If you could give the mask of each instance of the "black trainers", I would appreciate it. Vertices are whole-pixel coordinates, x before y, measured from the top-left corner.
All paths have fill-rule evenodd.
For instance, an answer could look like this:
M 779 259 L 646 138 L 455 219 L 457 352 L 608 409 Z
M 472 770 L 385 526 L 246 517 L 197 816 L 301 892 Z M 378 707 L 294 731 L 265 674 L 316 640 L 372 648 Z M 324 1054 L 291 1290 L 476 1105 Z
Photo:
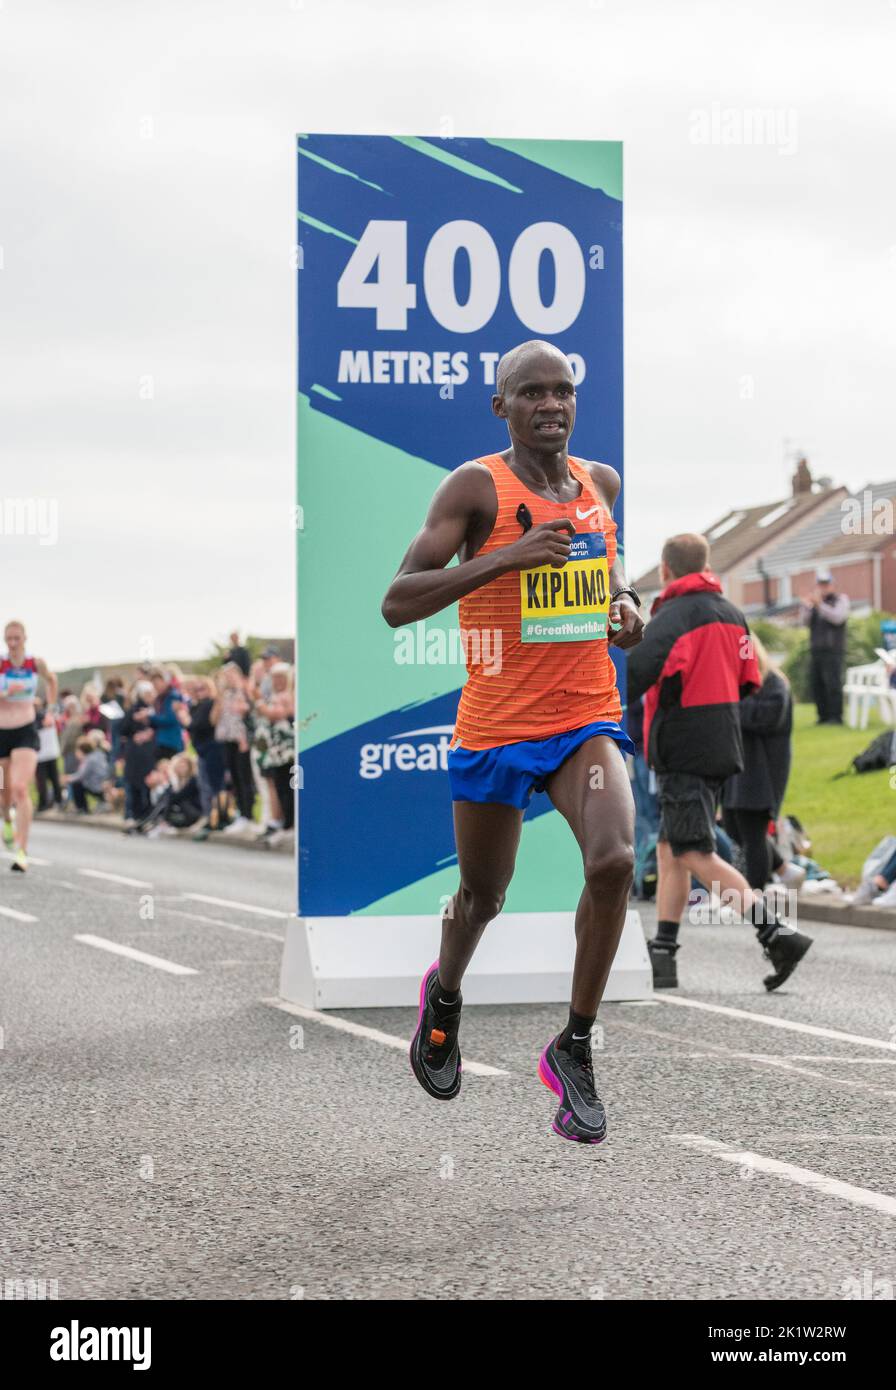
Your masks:
M 565 1139 L 585 1143 L 596 1144 L 602 1142 L 606 1136 L 606 1114 L 603 1104 L 595 1092 L 590 1036 L 582 1042 L 573 1041 L 569 1051 L 558 1048 L 556 1038 L 549 1043 L 541 1055 L 538 1066 L 538 1074 L 541 1081 L 559 1097 L 560 1104 L 552 1125 L 553 1132 Z
M 784 923 L 774 923 L 767 937 L 759 937 L 766 958 L 770 960 L 774 968 L 774 972 L 764 978 L 765 989 L 770 992 L 776 989 L 787 980 L 813 943 L 813 939 Z
M 678 987 L 677 968 L 675 957 L 679 947 L 677 942 L 665 942 L 654 939 L 647 942 L 647 946 L 653 973 L 653 984 L 655 989 L 674 988 Z
M 437 1000 L 438 982 L 438 961 L 426 972 L 421 983 L 420 1000 L 417 1028 L 410 1045 L 409 1055 L 412 1068 L 419 1083 L 430 1095 L 438 1099 L 450 1100 L 456 1097 L 461 1087 L 462 1068 L 458 1037 L 462 1000 L 460 995 L 455 1004 L 436 1010 L 433 1002 Z

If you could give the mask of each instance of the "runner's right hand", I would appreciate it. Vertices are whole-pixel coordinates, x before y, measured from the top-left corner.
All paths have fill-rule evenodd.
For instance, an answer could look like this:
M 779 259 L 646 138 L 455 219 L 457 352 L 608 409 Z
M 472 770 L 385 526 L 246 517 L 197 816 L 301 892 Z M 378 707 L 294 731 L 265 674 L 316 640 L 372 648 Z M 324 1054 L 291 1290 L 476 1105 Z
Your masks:
M 572 522 L 566 518 L 535 525 L 507 549 L 507 558 L 512 560 L 511 569 L 528 569 L 547 564 L 558 568 L 563 566 L 569 558 L 570 538 L 576 533 Z

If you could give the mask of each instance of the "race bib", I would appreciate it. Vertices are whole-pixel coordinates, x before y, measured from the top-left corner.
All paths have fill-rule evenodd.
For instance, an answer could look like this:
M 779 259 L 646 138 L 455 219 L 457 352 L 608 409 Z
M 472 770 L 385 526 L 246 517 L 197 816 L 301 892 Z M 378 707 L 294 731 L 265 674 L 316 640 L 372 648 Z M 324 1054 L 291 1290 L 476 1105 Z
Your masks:
M 561 569 L 546 565 L 520 572 L 521 638 L 522 643 L 566 642 L 606 639 L 609 607 L 609 572 L 605 537 L 600 533 L 577 533 L 571 538 L 569 559 Z
M 23 702 L 35 700 L 38 684 L 38 675 L 37 671 L 26 666 L 19 668 L 14 667 L 7 661 L 0 672 L 0 696 L 11 702 Z

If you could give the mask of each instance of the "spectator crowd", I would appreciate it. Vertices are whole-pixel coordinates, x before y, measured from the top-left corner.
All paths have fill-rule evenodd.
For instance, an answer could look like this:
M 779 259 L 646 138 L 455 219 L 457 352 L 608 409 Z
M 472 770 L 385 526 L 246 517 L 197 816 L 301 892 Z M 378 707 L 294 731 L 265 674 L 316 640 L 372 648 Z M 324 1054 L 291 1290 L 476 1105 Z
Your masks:
M 254 831 L 272 846 L 292 836 L 294 821 L 295 703 L 294 670 L 270 644 L 255 662 L 233 633 L 230 650 L 220 668 L 209 675 L 187 675 L 174 665 L 142 664 L 130 685 L 115 675 L 101 689 L 90 681 L 78 691 L 62 689 L 55 707 L 38 706 L 38 812 L 57 807 L 82 816 L 98 810 L 118 810 L 127 833 L 157 836 L 192 829 L 194 840 L 204 840 L 214 833 L 236 834 Z M 255 820 L 256 800 L 260 801 L 260 825 Z

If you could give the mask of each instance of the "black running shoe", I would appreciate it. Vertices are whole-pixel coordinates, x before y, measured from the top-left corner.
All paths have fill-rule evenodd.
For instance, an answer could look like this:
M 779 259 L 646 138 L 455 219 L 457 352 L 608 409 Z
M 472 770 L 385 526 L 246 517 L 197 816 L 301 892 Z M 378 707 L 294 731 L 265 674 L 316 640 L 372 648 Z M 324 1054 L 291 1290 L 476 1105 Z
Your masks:
M 759 939 L 765 954 L 774 967 L 774 972 L 764 978 L 765 989 L 770 992 L 776 989 L 787 980 L 813 943 L 812 938 L 783 923 L 777 923 L 768 939 Z
M 674 988 L 678 986 L 676 956 L 678 949 L 678 943 L 661 941 L 655 939 L 647 941 L 647 946 L 652 968 L 653 978 L 654 989 Z
M 560 1104 L 552 1125 L 553 1131 L 564 1139 L 593 1144 L 601 1143 L 606 1136 L 606 1116 L 603 1104 L 596 1094 L 592 1064 L 590 1036 L 582 1042 L 573 1041 L 570 1051 L 558 1049 L 556 1037 L 547 1046 L 539 1059 L 538 1072 L 540 1080 L 559 1097 Z
M 432 1096 L 438 1099 L 450 1100 L 456 1097 L 461 1087 L 462 1068 L 458 1037 L 462 1003 L 461 995 L 454 1004 L 437 1009 L 434 1005 L 438 999 L 438 961 L 426 972 L 421 983 L 420 1000 L 417 1028 L 411 1042 L 409 1052 L 412 1069 L 421 1086 Z

